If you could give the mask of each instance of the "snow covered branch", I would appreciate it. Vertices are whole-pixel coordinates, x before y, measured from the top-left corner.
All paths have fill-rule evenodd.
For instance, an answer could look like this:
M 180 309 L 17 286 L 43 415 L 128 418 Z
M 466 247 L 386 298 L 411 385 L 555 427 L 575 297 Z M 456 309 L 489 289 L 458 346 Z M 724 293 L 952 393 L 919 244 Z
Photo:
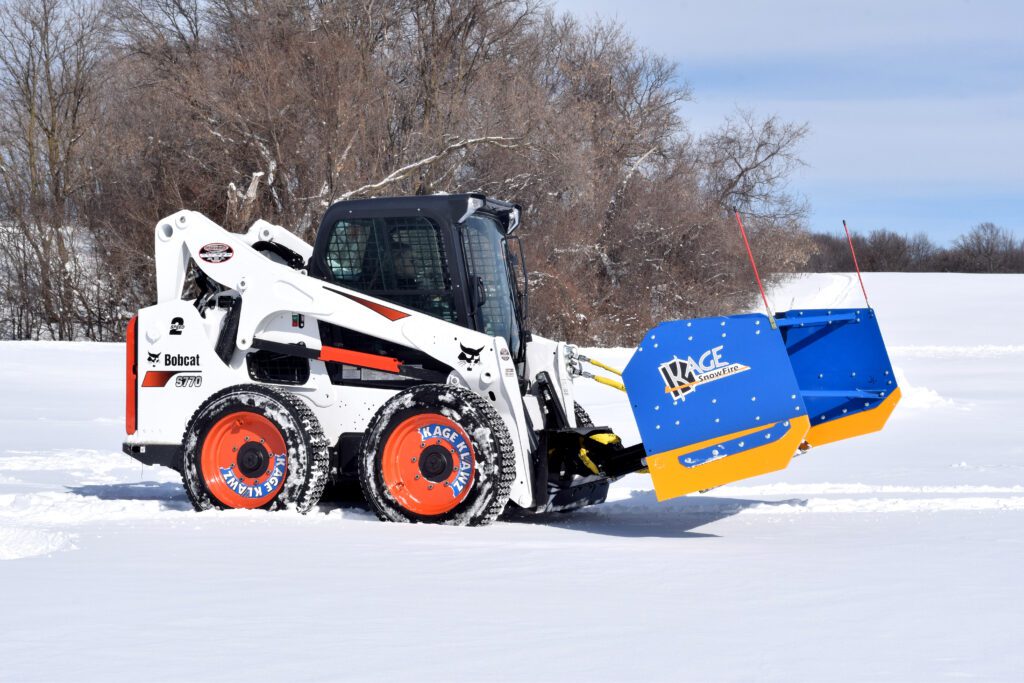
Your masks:
M 463 139 L 450 143 L 441 151 L 404 166 L 394 171 L 378 182 L 367 184 L 344 193 L 335 199 L 335 201 L 343 201 L 360 195 L 374 192 L 406 178 L 419 169 L 425 168 L 442 160 L 457 151 L 480 145 L 491 145 L 510 149 L 518 146 L 516 138 L 497 136 L 482 137 Z

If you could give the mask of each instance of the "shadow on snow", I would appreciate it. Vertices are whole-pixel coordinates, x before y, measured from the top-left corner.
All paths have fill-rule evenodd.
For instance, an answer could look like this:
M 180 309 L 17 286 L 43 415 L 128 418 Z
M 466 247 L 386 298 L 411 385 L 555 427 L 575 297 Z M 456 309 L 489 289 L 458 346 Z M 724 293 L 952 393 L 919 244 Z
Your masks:
M 735 515 L 748 508 L 759 506 L 804 506 L 807 501 L 803 499 L 772 501 L 702 496 L 686 497 L 658 503 L 652 491 L 633 491 L 628 499 L 608 502 L 568 513 L 551 512 L 537 515 L 514 513 L 506 516 L 506 522 L 536 524 L 596 534 L 625 537 L 686 538 L 715 538 L 716 534 L 697 532 L 693 530 Z
M 105 500 L 134 501 L 159 501 L 164 509 L 181 511 L 193 509 L 181 484 L 174 482 L 155 482 L 149 481 L 103 485 L 86 485 L 67 487 L 68 491 L 77 495 Z
M 627 499 L 612 501 L 566 513 L 553 512 L 536 514 L 513 510 L 502 517 L 501 521 L 514 524 L 532 524 L 601 535 L 638 538 L 715 538 L 716 534 L 697 532 L 693 530 L 736 515 L 746 509 L 757 506 L 803 506 L 808 501 L 801 499 L 772 501 L 704 496 L 685 497 L 658 503 L 652 491 L 633 491 Z M 192 507 L 181 485 L 175 482 L 150 482 L 73 486 L 66 489 L 73 494 L 105 500 L 140 501 L 159 501 L 163 509 L 187 512 Z M 364 502 L 349 495 L 333 495 L 322 501 L 318 508 L 323 514 L 338 509 L 372 515 Z

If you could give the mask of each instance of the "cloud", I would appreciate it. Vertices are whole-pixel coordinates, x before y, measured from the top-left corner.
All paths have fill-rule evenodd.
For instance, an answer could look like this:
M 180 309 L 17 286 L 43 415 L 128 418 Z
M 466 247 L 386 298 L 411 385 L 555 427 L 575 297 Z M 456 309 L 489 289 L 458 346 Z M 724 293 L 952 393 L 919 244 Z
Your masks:
M 1024 169 L 1015 150 L 1024 151 L 1024 126 L 1021 119 L 1024 108 L 1024 93 L 1012 97 L 903 99 L 807 100 L 760 100 L 755 103 L 723 98 L 708 98 L 682 112 L 696 129 L 713 128 L 739 105 L 751 105 L 762 115 L 776 114 L 787 120 L 808 121 L 813 131 L 801 149 L 808 168 L 801 173 L 803 182 L 828 183 L 867 179 L 886 184 L 896 182 L 922 187 L 927 186 L 946 190 L 951 186 L 1009 192 L 1024 187 Z
M 1001 44 L 1022 54 L 1021 27 L 1024 23 L 1024 4 L 1012 0 L 975 2 L 960 0 L 776 0 L 772 2 L 683 0 L 678 2 L 624 2 L 612 0 L 558 0 L 556 7 L 585 18 L 597 15 L 618 20 L 629 27 L 642 44 L 660 53 L 683 56 L 691 60 L 718 60 L 723 57 L 750 58 L 778 55 L 818 55 L 848 52 L 851 48 L 865 52 L 910 46 L 965 46 L 975 44 Z
M 797 0 L 653 3 L 560 0 L 557 7 L 587 18 L 596 14 L 621 21 L 641 46 L 677 61 L 679 78 L 691 83 L 696 98 L 679 109 L 695 131 L 712 129 L 739 107 L 811 125 L 811 134 L 800 150 L 808 166 L 793 178 L 792 189 L 811 200 L 813 225 L 853 204 L 863 210 L 865 228 L 885 226 L 910 232 L 926 231 L 946 240 L 981 220 L 992 220 L 1024 233 L 1024 76 L 1024 2 L 950 0 L 889 2 Z

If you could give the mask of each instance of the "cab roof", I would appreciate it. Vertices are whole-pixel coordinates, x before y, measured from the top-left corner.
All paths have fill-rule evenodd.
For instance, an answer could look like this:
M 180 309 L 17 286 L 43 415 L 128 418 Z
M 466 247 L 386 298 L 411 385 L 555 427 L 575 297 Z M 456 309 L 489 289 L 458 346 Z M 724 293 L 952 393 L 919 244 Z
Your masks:
M 462 193 L 458 194 L 445 194 L 402 196 L 347 200 L 336 202 L 326 210 L 320 227 L 327 226 L 345 218 L 367 218 L 382 217 L 397 214 L 422 213 L 435 218 L 443 218 L 452 224 L 459 224 L 475 211 L 482 211 L 494 215 L 507 233 L 516 227 L 520 207 L 512 203 L 488 197 L 480 193 Z

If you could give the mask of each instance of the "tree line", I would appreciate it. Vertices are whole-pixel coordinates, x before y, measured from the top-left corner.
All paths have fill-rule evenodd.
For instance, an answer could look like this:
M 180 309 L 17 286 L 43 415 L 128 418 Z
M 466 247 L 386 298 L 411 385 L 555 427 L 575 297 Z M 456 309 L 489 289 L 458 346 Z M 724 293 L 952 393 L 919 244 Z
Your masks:
M 520 203 L 524 208 L 522 233 L 531 287 L 531 329 L 548 336 L 595 344 L 633 344 L 645 330 L 661 320 L 742 310 L 752 305 L 751 275 L 730 209 L 742 210 L 764 273 L 804 270 L 815 247 L 829 244 L 807 232 L 807 205 L 786 191 L 807 127 L 742 111 L 700 135 L 684 120 L 691 93 L 672 62 L 637 45 L 619 24 L 557 13 L 545 0 L 5 0 L 0 12 L 0 338 L 120 340 L 128 317 L 154 300 L 153 227 L 160 218 L 183 208 L 197 210 L 235 232 L 261 217 L 311 240 L 324 209 L 339 198 L 474 191 Z
M 1010 230 L 985 221 L 959 237 L 948 247 L 938 246 L 924 233 L 908 236 L 885 229 L 874 230 L 865 235 L 852 233 L 851 237 L 861 269 L 868 271 L 906 272 L 1024 273 L 1024 239 L 1018 239 Z M 809 272 L 844 272 L 852 270 L 852 256 L 846 235 L 812 234 L 814 249 L 804 269 Z
M 806 253 L 805 206 L 784 191 L 805 127 L 741 112 L 710 133 L 695 135 L 681 116 L 691 93 L 671 62 L 636 45 L 618 24 L 600 21 L 584 23 L 535 0 L 8 0 L 0 10 L 0 213 L 5 239 L 1 250 L 0 337 L 119 339 L 132 312 L 153 300 L 152 230 L 158 219 L 183 207 L 198 210 L 235 232 L 261 217 L 310 239 L 326 206 L 340 198 L 477 190 L 524 205 L 523 234 L 531 283 L 531 326 L 539 333 L 594 343 L 632 343 L 650 324 L 665 318 L 722 311 L 746 305 L 751 287 L 727 208 L 735 204 L 751 215 L 751 230 L 770 270 L 793 270 Z

